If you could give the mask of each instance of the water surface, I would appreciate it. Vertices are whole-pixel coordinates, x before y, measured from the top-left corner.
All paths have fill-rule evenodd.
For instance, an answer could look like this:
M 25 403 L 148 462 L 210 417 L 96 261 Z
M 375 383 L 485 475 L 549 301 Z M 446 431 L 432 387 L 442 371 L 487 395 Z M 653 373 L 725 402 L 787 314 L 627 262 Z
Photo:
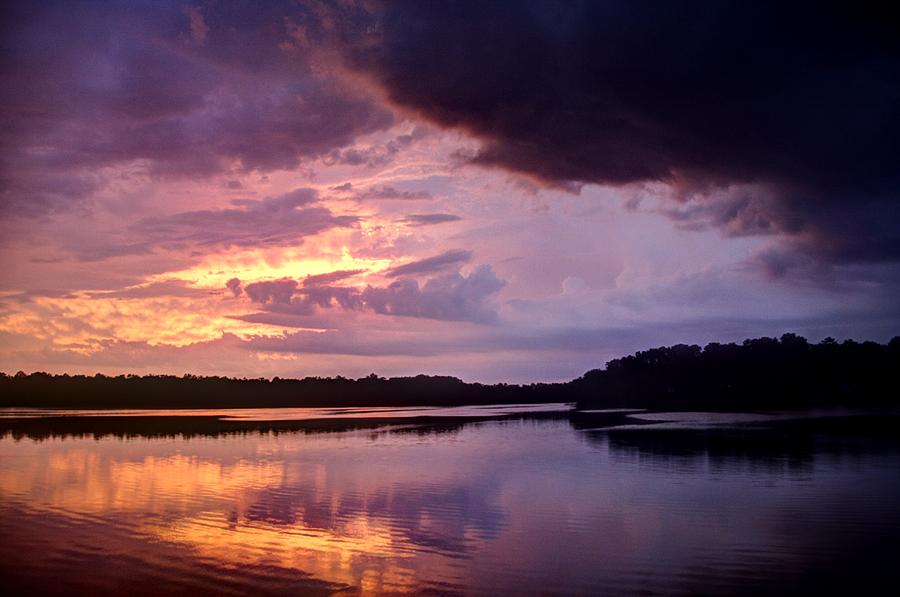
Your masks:
M 890 434 L 878 437 L 749 427 L 738 416 L 730 423 L 714 416 L 715 429 L 653 428 L 653 424 L 599 430 L 562 419 L 512 419 L 440 426 L 408 425 L 327 433 L 274 432 L 193 436 L 6 436 L 0 439 L 0 567 L 5 585 L 21 592 L 101 594 L 221 593 L 364 594 L 738 594 L 848 591 L 891 595 L 900 585 L 900 449 Z

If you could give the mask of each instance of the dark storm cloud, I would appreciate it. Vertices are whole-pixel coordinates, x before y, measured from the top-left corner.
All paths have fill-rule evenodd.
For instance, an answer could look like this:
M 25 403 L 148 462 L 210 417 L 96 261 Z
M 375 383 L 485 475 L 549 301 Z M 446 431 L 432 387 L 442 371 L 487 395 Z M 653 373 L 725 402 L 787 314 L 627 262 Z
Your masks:
M 535 2 L 389 2 L 372 15 L 361 44 L 348 42 L 348 61 L 381 83 L 392 101 L 443 126 L 467 129 L 485 142 L 473 160 L 530 175 L 554 184 L 663 182 L 672 184 L 679 199 L 705 202 L 711 212 L 671 212 L 683 222 L 694 216 L 735 233 L 788 235 L 795 240 L 794 248 L 834 262 L 900 259 L 900 25 L 896 9 L 887 3 L 655 2 L 628 1 L 559 3 Z M 745 184 L 764 193 L 736 201 L 733 189 Z
M 288 2 L 226 2 L 191 6 L 183 2 L 9 2 L 3 7 L 3 57 L 0 66 L 0 124 L 2 128 L 0 171 L 4 207 L 24 216 L 55 210 L 84 199 L 99 184 L 96 173 L 101 168 L 139 161 L 150 174 L 171 176 L 212 174 L 228 170 L 259 171 L 296 167 L 302 160 L 320 157 L 354 142 L 359 135 L 386 128 L 394 122 L 391 113 L 359 91 L 311 68 L 312 51 L 310 39 L 317 18 L 312 7 Z
M 388 277 L 394 277 L 429 274 L 446 269 L 452 266 L 457 266 L 470 260 L 472 256 L 472 252 L 467 250 L 449 250 L 441 254 L 408 263 L 388 269 L 385 273 Z

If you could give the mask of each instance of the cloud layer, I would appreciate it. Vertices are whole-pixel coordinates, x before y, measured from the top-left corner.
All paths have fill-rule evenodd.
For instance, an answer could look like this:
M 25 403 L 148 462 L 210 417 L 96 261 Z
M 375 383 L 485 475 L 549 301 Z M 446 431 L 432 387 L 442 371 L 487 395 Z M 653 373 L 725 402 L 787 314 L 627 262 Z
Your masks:
M 299 24 L 315 8 L 287 2 L 257 3 L 232 2 L 192 8 L 180 2 L 80 2 L 14 2 L 4 4 L 4 51 L 0 89 L 3 133 L 2 180 L 5 207 L 13 213 L 37 214 L 66 208 L 84 199 L 101 184 L 101 169 L 136 164 L 153 176 L 203 176 L 226 171 L 246 172 L 296 168 L 302 161 L 323 156 L 353 143 L 360 135 L 389 127 L 395 121 L 391 112 L 356 87 L 348 86 L 312 62 L 317 57 Z
M 819 340 L 827 335 L 888 340 L 900 326 L 900 149 L 900 33 L 892 7 L 830 2 L 807 4 L 612 1 L 590 2 L 227 0 L 10 1 L 0 7 L 0 355 L 5 370 L 202 372 L 253 376 L 447 373 L 493 382 L 572 378 L 614 356 L 665 343 L 723 341 L 794 331 Z
M 366 310 L 382 315 L 410 317 L 450 321 L 469 321 L 479 323 L 496 322 L 497 314 L 489 303 L 489 299 L 505 286 L 505 282 L 498 277 L 489 265 L 480 265 L 467 276 L 457 271 L 433 276 L 420 285 L 418 281 L 409 277 L 402 277 L 385 286 L 367 286 L 363 288 L 324 285 L 324 282 L 342 279 L 356 272 L 337 272 L 316 276 L 317 280 L 310 284 L 308 276 L 302 285 L 296 280 L 289 278 L 256 282 L 247 285 L 243 290 L 251 301 L 274 313 L 305 316 L 314 314 L 318 309 L 340 308 L 351 311 Z M 228 288 L 239 294 L 240 283 L 229 281 Z M 437 267 L 420 268 L 417 273 L 433 272 Z M 447 267 L 451 262 L 447 262 L 440 267 Z
M 359 220 L 353 216 L 337 216 L 325 207 L 311 205 L 317 201 L 318 195 L 314 189 L 299 188 L 280 196 L 266 198 L 261 200 L 249 199 L 231 200 L 234 207 L 217 210 L 199 210 L 141 219 L 133 225 L 132 230 L 148 244 L 160 244 L 187 243 L 203 245 L 242 246 L 262 247 L 269 246 L 290 246 L 302 243 L 304 237 L 337 227 L 350 227 Z
M 900 37 L 895 10 L 887 5 L 831 2 L 804 4 L 624 1 L 574 3 L 480 2 L 391 2 L 374 12 L 364 26 L 377 32 L 346 49 L 350 62 L 379 82 L 394 103 L 443 126 L 462 128 L 485 142 L 473 161 L 524 173 L 557 185 L 596 183 L 618 185 L 664 181 L 677 201 L 693 200 L 703 208 L 674 212 L 682 220 L 694 216 L 719 224 L 727 233 L 783 235 L 792 239 L 794 248 L 832 262 L 894 260 L 900 258 L 900 211 L 897 206 L 900 183 L 900 110 Z M 736 191 L 746 196 L 736 203 Z

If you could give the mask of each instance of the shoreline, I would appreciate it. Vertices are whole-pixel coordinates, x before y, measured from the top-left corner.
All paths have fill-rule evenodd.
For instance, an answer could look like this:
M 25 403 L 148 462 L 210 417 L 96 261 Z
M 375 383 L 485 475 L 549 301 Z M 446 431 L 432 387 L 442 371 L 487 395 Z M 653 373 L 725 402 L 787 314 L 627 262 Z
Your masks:
M 243 419 L 214 414 L 186 415 L 173 413 L 160 415 L 100 414 L 34 415 L 33 408 L 28 416 L 0 416 L 0 438 L 39 440 L 70 437 L 118 437 L 122 438 L 197 437 L 276 433 L 333 433 L 360 430 L 392 430 L 425 433 L 453 432 L 466 426 L 493 422 L 524 421 L 564 421 L 579 431 L 625 436 L 651 431 L 658 436 L 695 435 L 714 436 L 738 430 L 742 433 L 769 432 L 785 436 L 823 433 L 884 436 L 895 433 L 900 414 L 895 410 L 876 412 L 869 410 L 851 411 L 824 415 L 820 412 L 787 412 L 762 414 L 750 421 L 728 420 L 727 415 L 740 413 L 690 413 L 698 415 L 722 414 L 727 416 L 722 424 L 678 419 L 685 412 L 650 410 L 615 410 L 604 412 L 588 412 L 576 410 L 540 410 L 480 415 L 440 415 L 332 417 L 325 416 L 300 419 Z

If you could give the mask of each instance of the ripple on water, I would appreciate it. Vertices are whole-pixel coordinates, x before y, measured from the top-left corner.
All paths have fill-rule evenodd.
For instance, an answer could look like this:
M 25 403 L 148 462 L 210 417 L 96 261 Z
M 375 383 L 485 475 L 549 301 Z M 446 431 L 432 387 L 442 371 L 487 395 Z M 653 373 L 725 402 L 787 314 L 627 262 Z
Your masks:
M 461 594 L 744 594 L 818 590 L 885 589 L 899 587 L 896 561 L 900 561 L 900 455 L 895 442 L 855 442 L 851 450 L 839 442 L 792 442 L 773 452 L 764 440 L 738 444 L 711 433 L 674 441 L 675 436 L 618 436 L 574 429 L 563 421 L 510 421 L 463 426 L 441 433 L 249 434 L 202 439 L 48 439 L 43 442 L 0 440 L 0 567 L 8 586 L 21 592 L 120 594 L 196 593 L 201 594 L 327 594 L 345 588 L 356 594 L 408 593 Z

